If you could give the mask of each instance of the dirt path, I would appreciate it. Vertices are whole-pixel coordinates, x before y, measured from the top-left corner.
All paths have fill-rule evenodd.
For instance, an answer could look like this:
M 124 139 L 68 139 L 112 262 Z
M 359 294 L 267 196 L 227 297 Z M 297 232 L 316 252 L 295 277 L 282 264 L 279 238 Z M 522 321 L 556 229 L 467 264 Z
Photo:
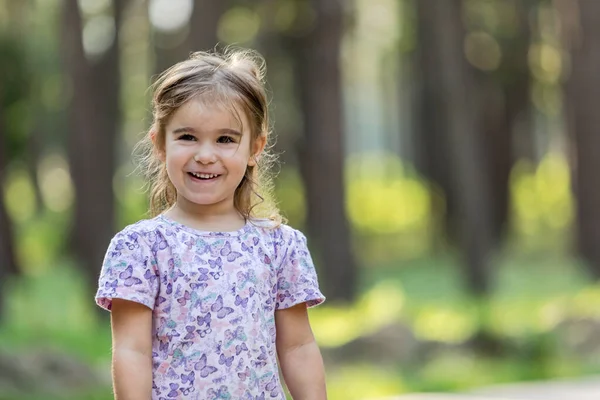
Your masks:
M 600 377 L 593 377 L 585 379 L 529 383 L 506 385 L 483 388 L 464 394 L 416 394 L 406 395 L 385 399 L 386 400 L 543 400 L 600 400 Z

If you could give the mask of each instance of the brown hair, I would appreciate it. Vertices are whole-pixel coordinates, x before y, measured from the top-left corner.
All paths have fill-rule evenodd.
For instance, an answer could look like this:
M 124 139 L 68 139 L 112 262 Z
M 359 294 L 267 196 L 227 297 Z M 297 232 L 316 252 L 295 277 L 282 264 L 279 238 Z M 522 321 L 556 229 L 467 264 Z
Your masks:
M 267 96 L 264 83 L 265 65 L 264 60 L 258 53 L 248 50 L 229 50 L 222 54 L 202 52 L 193 53 L 189 59 L 176 64 L 162 73 L 153 85 L 152 113 L 153 121 L 149 131 L 136 148 L 141 151 L 141 161 L 139 166 L 148 179 L 150 192 L 150 213 L 154 217 L 174 205 L 177 197 L 176 191 L 168 176 L 165 164 L 158 156 L 164 150 L 165 140 L 165 127 L 176 110 L 193 98 L 212 104 L 216 103 L 225 107 L 241 122 L 237 110 L 241 109 L 249 120 L 252 146 L 257 138 L 262 136 L 268 139 L 270 132 Z M 281 223 L 281 216 L 271 196 L 272 184 L 269 167 L 275 158 L 265 148 L 254 166 L 248 166 L 244 175 L 234 194 L 234 206 L 245 219 L 267 218 Z

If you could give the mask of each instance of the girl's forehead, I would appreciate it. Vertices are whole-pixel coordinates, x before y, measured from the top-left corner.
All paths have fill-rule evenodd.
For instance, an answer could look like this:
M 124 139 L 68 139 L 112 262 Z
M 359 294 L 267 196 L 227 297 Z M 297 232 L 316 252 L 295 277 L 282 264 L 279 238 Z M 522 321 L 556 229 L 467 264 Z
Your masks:
M 189 100 L 176 110 L 172 117 L 169 125 L 179 124 L 183 123 L 188 125 L 201 126 L 209 129 L 213 127 L 218 129 L 226 127 L 242 131 L 250 128 L 246 113 L 239 103 L 232 101 L 221 101 L 213 99 L 211 100 L 198 96 Z

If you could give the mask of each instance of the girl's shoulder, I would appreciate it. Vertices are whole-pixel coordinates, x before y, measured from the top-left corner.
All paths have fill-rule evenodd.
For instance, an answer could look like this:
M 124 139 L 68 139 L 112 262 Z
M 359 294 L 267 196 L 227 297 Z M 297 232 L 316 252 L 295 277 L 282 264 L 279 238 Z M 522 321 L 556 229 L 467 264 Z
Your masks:
M 303 237 L 304 235 L 298 230 L 284 223 L 275 221 L 268 219 L 254 219 L 249 222 L 257 230 L 263 234 L 269 237 L 275 239 L 280 238 L 299 237 L 297 236 Z
M 287 224 L 269 220 L 255 220 L 251 222 L 263 242 L 273 245 L 274 246 L 276 253 L 286 253 L 289 248 L 298 246 L 303 247 L 307 247 L 307 240 L 304 234 L 299 230 L 294 228 Z
M 153 218 L 151 219 L 143 219 L 128 225 L 123 228 L 115 234 L 114 239 L 125 238 L 137 241 L 141 240 L 146 241 L 150 240 L 152 241 L 156 240 L 156 236 L 161 234 L 161 228 L 165 224 L 157 218 Z

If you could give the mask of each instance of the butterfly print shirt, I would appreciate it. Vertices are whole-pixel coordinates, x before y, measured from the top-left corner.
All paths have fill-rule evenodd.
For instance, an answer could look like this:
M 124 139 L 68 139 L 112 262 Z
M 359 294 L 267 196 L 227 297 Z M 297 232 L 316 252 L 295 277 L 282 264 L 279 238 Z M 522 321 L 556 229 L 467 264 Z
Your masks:
M 113 238 L 107 251 L 100 276 L 96 300 L 98 305 L 110 311 L 114 297 L 140 303 L 153 310 L 153 381 L 152 400 L 189 399 L 285 399 L 278 372 L 275 343 L 275 311 L 305 302 L 309 308 L 326 300 L 319 290 L 317 277 L 304 235 L 286 225 L 273 228 L 266 221 L 250 222 L 238 231 L 217 233 L 198 231 L 162 216 L 127 226 Z

